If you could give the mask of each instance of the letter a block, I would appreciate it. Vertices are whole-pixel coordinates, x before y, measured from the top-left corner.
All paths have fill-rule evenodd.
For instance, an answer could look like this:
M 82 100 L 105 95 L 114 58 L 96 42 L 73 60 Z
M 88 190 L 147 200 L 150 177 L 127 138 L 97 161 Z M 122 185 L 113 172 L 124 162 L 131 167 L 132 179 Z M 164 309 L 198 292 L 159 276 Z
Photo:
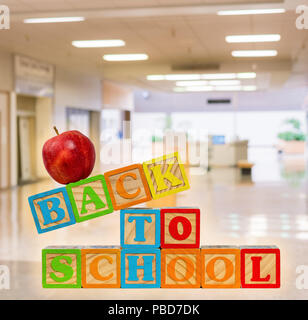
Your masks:
M 81 254 L 80 249 L 75 249 L 78 247 L 63 247 L 51 246 L 42 250 L 42 282 L 43 288 L 81 288 Z
M 147 248 L 143 249 L 121 249 L 121 288 L 160 288 L 161 280 L 161 270 L 160 249 L 150 249 Z
M 75 217 L 73 213 L 72 207 L 65 187 L 62 187 L 45 192 L 34 195 L 29 197 L 28 200 L 35 223 L 38 233 L 44 233 L 50 231 L 68 226 L 76 223 Z
M 120 288 L 121 285 L 120 280 L 120 247 L 110 246 L 94 246 L 81 250 L 82 272 L 82 288 Z
M 200 288 L 200 249 L 161 249 L 161 288 Z
M 165 196 L 189 189 L 189 185 L 188 180 L 186 176 L 183 164 L 180 161 L 178 153 L 177 152 L 172 154 L 153 159 L 150 161 L 144 162 L 143 165 L 144 170 L 151 192 L 153 199 L 157 199 Z
M 151 200 L 151 197 L 147 182 L 144 173 L 140 164 L 136 164 L 107 172 L 104 174 L 114 209 L 117 210 L 123 209 L 143 202 Z
M 77 222 L 80 222 L 91 219 L 108 214 L 113 212 L 113 209 L 111 201 L 104 177 L 103 175 L 99 175 L 76 182 L 68 184 L 66 187 L 68 194 L 69 198 L 71 202 L 74 214 Z
M 277 247 L 273 247 L 269 246 L 259 247 L 248 246 L 246 247 L 241 247 L 241 282 L 242 288 L 280 288 L 280 251 Z
M 122 248 L 160 248 L 160 210 L 156 209 L 130 208 L 129 209 L 121 210 L 120 215 L 120 233 L 121 237 L 120 242 Z
M 162 208 L 161 211 L 161 248 L 199 248 L 200 242 L 200 210 L 196 208 Z
M 204 288 L 241 288 L 240 271 L 240 249 L 235 247 L 227 246 L 205 246 L 201 248 L 201 286 Z

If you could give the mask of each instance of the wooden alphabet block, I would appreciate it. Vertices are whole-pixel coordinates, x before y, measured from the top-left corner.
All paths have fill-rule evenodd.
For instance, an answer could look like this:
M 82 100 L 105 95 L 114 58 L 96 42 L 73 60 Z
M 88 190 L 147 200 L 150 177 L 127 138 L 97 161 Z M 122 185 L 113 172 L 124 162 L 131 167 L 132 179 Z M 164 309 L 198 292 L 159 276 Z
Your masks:
M 205 246 L 201 248 L 201 286 L 204 288 L 241 288 L 240 271 L 240 249 L 236 247 L 226 246 Z
M 273 246 L 249 246 L 245 247 L 241 247 L 241 282 L 242 288 L 280 288 L 280 251 L 277 247 Z
M 199 248 L 200 244 L 200 209 L 194 208 L 161 208 L 161 248 Z
M 120 265 L 121 253 L 120 247 L 110 246 L 94 246 L 81 250 L 82 278 L 82 288 L 120 288 L 121 284 L 120 279 Z
M 200 288 L 200 275 L 201 271 L 200 260 L 200 249 L 161 249 L 161 288 Z
M 161 283 L 161 268 L 160 249 L 151 249 L 147 248 L 143 249 L 121 249 L 121 288 L 159 288 Z
M 44 233 L 50 231 L 68 226 L 76 223 L 75 217 L 73 213 L 72 207 L 65 187 L 55 189 L 34 195 L 29 197 L 28 200 L 35 223 L 38 233 Z
M 42 282 L 43 288 L 81 288 L 81 252 L 80 248 L 76 247 L 65 247 L 51 246 L 42 250 Z
M 179 156 L 177 152 L 167 155 L 147 161 L 143 163 L 144 172 L 150 188 L 153 199 L 156 199 L 185 190 L 189 189 L 189 185 L 188 180 L 186 176 L 183 164 L 180 161 Z
M 120 243 L 122 248 L 151 248 L 160 247 L 160 210 L 156 209 L 132 208 L 121 210 L 120 215 Z
M 135 164 L 129 166 L 107 172 L 104 174 L 114 209 L 117 210 L 123 209 L 146 201 L 151 200 L 151 197 L 147 182 L 141 164 Z
M 68 194 L 69 198 L 71 202 L 76 221 L 80 222 L 91 219 L 108 214 L 113 212 L 113 208 L 110 197 L 105 180 L 104 175 L 98 175 L 77 182 L 68 184 L 66 187 Z

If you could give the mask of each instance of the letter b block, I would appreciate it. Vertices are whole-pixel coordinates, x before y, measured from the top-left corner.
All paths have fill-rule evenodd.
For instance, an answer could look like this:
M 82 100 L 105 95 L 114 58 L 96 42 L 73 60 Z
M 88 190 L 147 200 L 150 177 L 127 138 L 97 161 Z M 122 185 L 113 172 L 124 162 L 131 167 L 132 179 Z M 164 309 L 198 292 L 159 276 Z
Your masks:
M 43 288 L 81 288 L 81 254 L 80 249 L 75 249 L 78 247 L 63 247 L 51 246 L 42 250 L 42 282 Z
M 71 225 L 76 223 L 72 208 L 66 189 L 63 187 L 34 195 L 29 197 L 28 200 L 32 213 L 38 233 L 44 233 L 53 230 Z
M 177 152 L 172 154 L 153 159 L 149 161 L 143 163 L 144 172 L 146 176 L 153 199 L 156 199 L 172 194 L 189 189 L 189 185 L 188 180 L 186 176 L 183 164 L 180 161 L 178 153 Z
M 120 224 L 121 246 L 123 248 L 156 248 L 160 247 L 160 211 L 157 209 L 129 208 L 130 209 L 121 210 L 120 215 Z
M 160 249 L 121 249 L 121 288 L 160 288 L 161 280 L 161 270 Z
M 140 164 L 136 164 L 107 172 L 104 174 L 114 209 L 117 210 L 123 209 L 143 202 L 151 200 L 151 197 L 147 182 L 144 173 Z
M 161 248 L 199 248 L 200 242 L 200 210 L 196 208 L 162 208 L 161 211 Z

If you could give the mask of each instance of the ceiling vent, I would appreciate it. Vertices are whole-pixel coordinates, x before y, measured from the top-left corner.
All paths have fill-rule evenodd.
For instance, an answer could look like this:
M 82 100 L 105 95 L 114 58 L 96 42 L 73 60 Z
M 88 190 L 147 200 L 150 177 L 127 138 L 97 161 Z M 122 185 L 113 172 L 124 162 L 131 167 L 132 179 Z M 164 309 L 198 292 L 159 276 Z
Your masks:
M 207 102 L 207 104 L 231 104 L 231 99 L 208 99 Z
M 205 71 L 205 70 L 209 71 L 209 70 L 213 71 L 217 71 L 220 69 L 220 65 L 218 64 L 182 64 L 180 65 L 172 65 L 171 67 L 172 71 Z

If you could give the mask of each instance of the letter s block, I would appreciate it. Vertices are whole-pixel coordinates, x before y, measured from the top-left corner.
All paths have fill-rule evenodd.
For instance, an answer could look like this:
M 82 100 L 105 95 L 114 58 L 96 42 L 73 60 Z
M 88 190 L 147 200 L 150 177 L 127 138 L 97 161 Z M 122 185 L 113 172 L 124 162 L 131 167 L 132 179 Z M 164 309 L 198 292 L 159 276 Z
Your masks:
M 189 185 L 188 180 L 185 173 L 184 167 L 179 158 L 178 152 L 157 158 L 151 160 L 143 163 L 144 170 L 151 192 L 153 199 L 156 199 L 172 194 L 189 189 Z
M 129 208 L 120 211 L 120 243 L 122 248 L 160 248 L 160 209 Z
M 253 246 L 247 246 L 245 247 L 241 247 L 241 282 L 242 288 L 280 288 L 280 251 L 278 247 L 272 246 L 265 246 L 261 247 Z
M 201 248 L 201 286 L 204 288 L 241 288 L 240 271 L 240 249 L 236 247 L 226 246 L 205 246 Z
M 109 171 L 104 174 L 114 210 L 118 210 L 126 208 L 136 204 L 151 200 L 151 197 L 147 182 L 141 164 L 135 164 L 125 167 Z
M 68 194 L 69 198 L 71 202 L 74 214 L 77 222 L 80 222 L 91 219 L 108 214 L 113 212 L 113 209 L 109 193 L 106 184 L 105 179 L 103 175 L 98 175 L 96 176 L 81 180 L 77 182 L 68 184 L 66 187 Z
M 161 249 L 161 288 L 200 288 L 200 249 Z
M 42 282 L 43 288 L 81 288 L 81 250 L 76 247 L 65 247 L 51 246 L 42 250 Z
M 161 248 L 199 248 L 200 242 L 200 210 L 196 208 L 162 208 L 160 212 L 161 212 Z
M 120 280 L 120 247 L 110 246 L 94 246 L 81 250 L 82 279 L 82 288 L 120 288 L 121 285 Z
M 38 233 L 44 233 L 50 231 L 68 226 L 76 223 L 75 217 L 73 213 L 72 207 L 65 187 L 62 187 L 45 192 L 34 195 L 29 197 L 28 200 L 32 213 Z

